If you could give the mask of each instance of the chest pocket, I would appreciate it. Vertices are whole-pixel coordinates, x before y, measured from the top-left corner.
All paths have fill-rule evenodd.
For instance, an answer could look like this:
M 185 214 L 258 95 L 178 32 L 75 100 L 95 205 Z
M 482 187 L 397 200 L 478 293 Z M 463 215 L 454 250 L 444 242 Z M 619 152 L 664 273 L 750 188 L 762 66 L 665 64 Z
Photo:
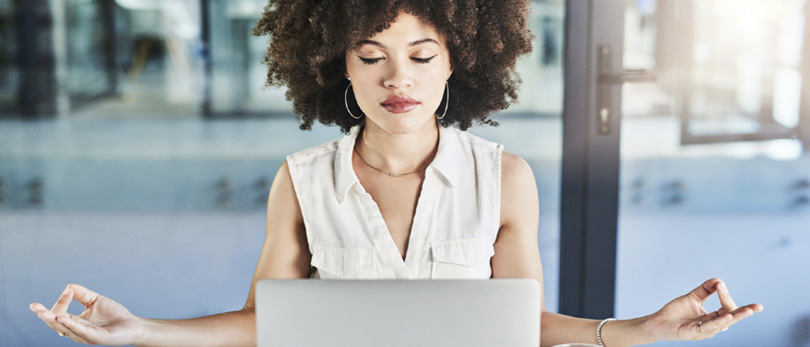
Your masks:
M 466 238 L 460 239 L 448 240 L 431 243 L 432 265 L 431 279 L 489 279 L 491 276 L 491 267 L 490 260 L 494 253 L 494 246 L 487 238 Z
M 313 246 L 312 253 L 311 266 L 315 267 L 318 271 L 318 276 L 323 279 L 376 279 L 380 278 L 379 271 L 379 266 L 374 249 Z

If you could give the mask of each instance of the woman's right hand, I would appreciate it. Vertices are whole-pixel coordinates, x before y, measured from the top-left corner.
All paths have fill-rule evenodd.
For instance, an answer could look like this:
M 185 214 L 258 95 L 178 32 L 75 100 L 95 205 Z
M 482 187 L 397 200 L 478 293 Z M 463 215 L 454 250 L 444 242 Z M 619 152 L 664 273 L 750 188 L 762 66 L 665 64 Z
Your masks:
M 78 343 L 91 344 L 112 345 L 116 346 L 134 344 L 141 338 L 144 332 L 144 327 L 142 321 L 123 306 L 112 300 L 79 285 L 70 283 L 50 310 L 40 303 L 34 303 L 29 306 L 50 328 Z M 85 307 L 84 311 L 78 316 L 67 313 L 68 306 L 74 299 Z

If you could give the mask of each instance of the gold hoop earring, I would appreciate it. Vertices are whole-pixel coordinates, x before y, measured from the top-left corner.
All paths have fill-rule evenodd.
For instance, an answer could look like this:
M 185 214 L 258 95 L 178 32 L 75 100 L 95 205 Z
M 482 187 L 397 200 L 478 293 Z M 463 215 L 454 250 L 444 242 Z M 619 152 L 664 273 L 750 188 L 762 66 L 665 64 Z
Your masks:
M 357 120 L 362 119 L 364 115 L 359 116 L 354 116 L 354 115 L 351 111 L 348 104 L 348 92 L 351 87 L 352 87 L 351 83 L 349 83 L 344 93 L 344 104 L 346 108 L 347 111 L 351 117 Z
M 436 119 L 441 120 L 445 118 L 448 109 L 449 103 L 450 93 L 449 86 L 449 82 L 446 81 L 446 101 L 444 111 L 442 115 L 441 116 L 437 116 Z

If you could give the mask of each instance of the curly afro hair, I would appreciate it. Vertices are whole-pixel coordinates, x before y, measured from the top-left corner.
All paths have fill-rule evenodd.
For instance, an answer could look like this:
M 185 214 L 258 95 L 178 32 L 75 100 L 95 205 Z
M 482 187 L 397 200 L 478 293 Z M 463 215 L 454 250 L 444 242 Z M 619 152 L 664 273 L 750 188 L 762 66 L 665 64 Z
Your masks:
M 253 31 L 256 36 L 270 35 L 270 45 L 263 62 L 268 66 L 267 86 L 287 86 L 286 98 L 294 102 L 294 110 L 301 122 L 300 129 L 309 131 L 316 120 L 326 125 L 338 125 L 347 134 L 352 126 L 363 123 L 349 116 L 344 107 L 344 92 L 347 87 L 345 53 L 356 42 L 388 28 L 402 10 L 432 24 L 445 39 L 450 53 L 450 62 L 454 70 L 449 83 L 452 93 L 447 114 L 440 122 L 445 127 L 453 125 L 464 131 L 475 123 L 497 126 L 497 123 L 487 118 L 492 113 L 505 109 L 517 99 L 517 89 L 520 79 L 515 72 L 515 64 L 518 57 L 531 51 L 531 35 L 527 27 L 528 0 L 270 0 Z M 446 99 L 438 108 L 443 110 Z

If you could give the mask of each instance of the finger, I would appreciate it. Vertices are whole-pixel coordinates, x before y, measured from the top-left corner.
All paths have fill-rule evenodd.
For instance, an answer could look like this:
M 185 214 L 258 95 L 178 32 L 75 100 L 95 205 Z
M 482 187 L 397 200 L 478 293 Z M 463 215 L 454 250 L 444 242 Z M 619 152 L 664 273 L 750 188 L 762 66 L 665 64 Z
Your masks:
M 756 303 L 752 304 L 751 304 L 744 306 L 750 308 L 755 312 L 760 312 L 764 310 L 764 306 L 760 304 Z
M 74 315 L 70 315 L 69 319 L 74 323 L 84 326 L 86 331 L 84 331 L 86 336 L 91 337 L 96 336 L 94 337 L 99 337 L 103 333 L 107 333 L 104 329 L 86 319 L 79 316 Z M 89 333 L 90 330 L 94 333 Z
M 716 278 L 708 280 L 689 293 L 691 295 L 696 296 L 701 303 L 706 301 L 716 290 L 716 285 L 720 280 Z
M 38 312 L 38 317 L 42 320 L 53 330 L 59 333 L 64 334 L 70 334 L 69 330 L 56 321 L 56 315 L 49 311 Z
M 730 312 L 726 309 L 727 308 L 721 307 L 713 313 L 713 318 L 716 318 Z
M 701 337 L 708 338 L 713 336 L 727 326 L 733 319 L 732 315 L 727 313 L 718 317 L 714 317 L 714 315 L 707 315 L 713 318 L 700 322 L 700 327 L 699 332 L 702 332 Z
M 712 329 L 711 332 L 712 336 L 717 333 L 727 330 L 731 326 L 735 324 L 741 320 L 751 316 L 755 311 L 749 306 L 742 307 L 732 312 L 724 314 L 714 320 L 716 324 L 713 324 L 708 327 Z M 708 324 L 709 323 L 704 323 L 704 326 Z
M 33 303 L 29 305 L 29 309 L 34 312 L 37 313 L 43 311 L 48 311 L 48 310 L 45 306 L 40 303 Z
M 74 341 L 86 344 L 92 344 L 91 341 L 97 340 L 98 333 L 94 331 L 78 321 L 78 317 L 70 315 L 63 315 L 56 318 L 57 322 L 70 332 L 69 335 Z
M 73 293 L 70 287 L 66 287 L 65 289 L 51 309 L 54 314 L 58 315 L 66 313 L 71 301 L 72 301 Z
M 86 307 L 97 301 L 100 296 L 101 295 L 80 285 L 76 284 L 71 284 L 67 286 L 73 291 L 73 298 L 80 303 Z
M 726 308 L 721 307 L 716 311 L 714 313 L 715 317 L 719 317 L 729 312 Z
M 710 313 L 705 313 L 704 309 L 704 314 L 699 320 L 702 324 L 708 321 L 719 317 L 724 314 L 728 312 L 723 308 L 721 308 L 717 310 Z
M 756 304 L 750 304 L 752 305 L 747 305 L 739 308 L 731 313 L 732 317 L 733 317 L 731 321 L 725 326 L 727 327 L 737 323 L 741 320 L 751 316 L 755 313 L 757 308 L 762 305 Z
M 52 324 L 50 320 L 56 316 L 43 305 L 39 303 L 32 303 L 29 307 L 42 321 L 48 325 L 51 329 L 56 330 L 56 328 Z
M 66 314 L 62 316 L 57 316 L 56 320 L 56 324 L 60 325 L 60 328 L 64 330 L 67 337 L 78 343 L 87 344 L 91 344 L 89 340 L 79 332 L 75 330 L 69 325 L 64 323 L 71 321 Z
M 730 312 L 723 308 L 719 309 L 702 317 L 701 317 L 700 321 L 705 322 L 719 317 Z M 731 313 L 735 314 L 742 311 L 747 308 L 751 310 L 752 313 L 761 312 L 764 308 L 762 305 L 754 303 L 741 307 Z M 735 321 L 730 324 L 736 323 Z
M 717 291 L 721 304 L 723 308 L 730 312 L 735 311 L 738 307 L 733 300 L 724 282 L 721 281 L 717 283 Z

